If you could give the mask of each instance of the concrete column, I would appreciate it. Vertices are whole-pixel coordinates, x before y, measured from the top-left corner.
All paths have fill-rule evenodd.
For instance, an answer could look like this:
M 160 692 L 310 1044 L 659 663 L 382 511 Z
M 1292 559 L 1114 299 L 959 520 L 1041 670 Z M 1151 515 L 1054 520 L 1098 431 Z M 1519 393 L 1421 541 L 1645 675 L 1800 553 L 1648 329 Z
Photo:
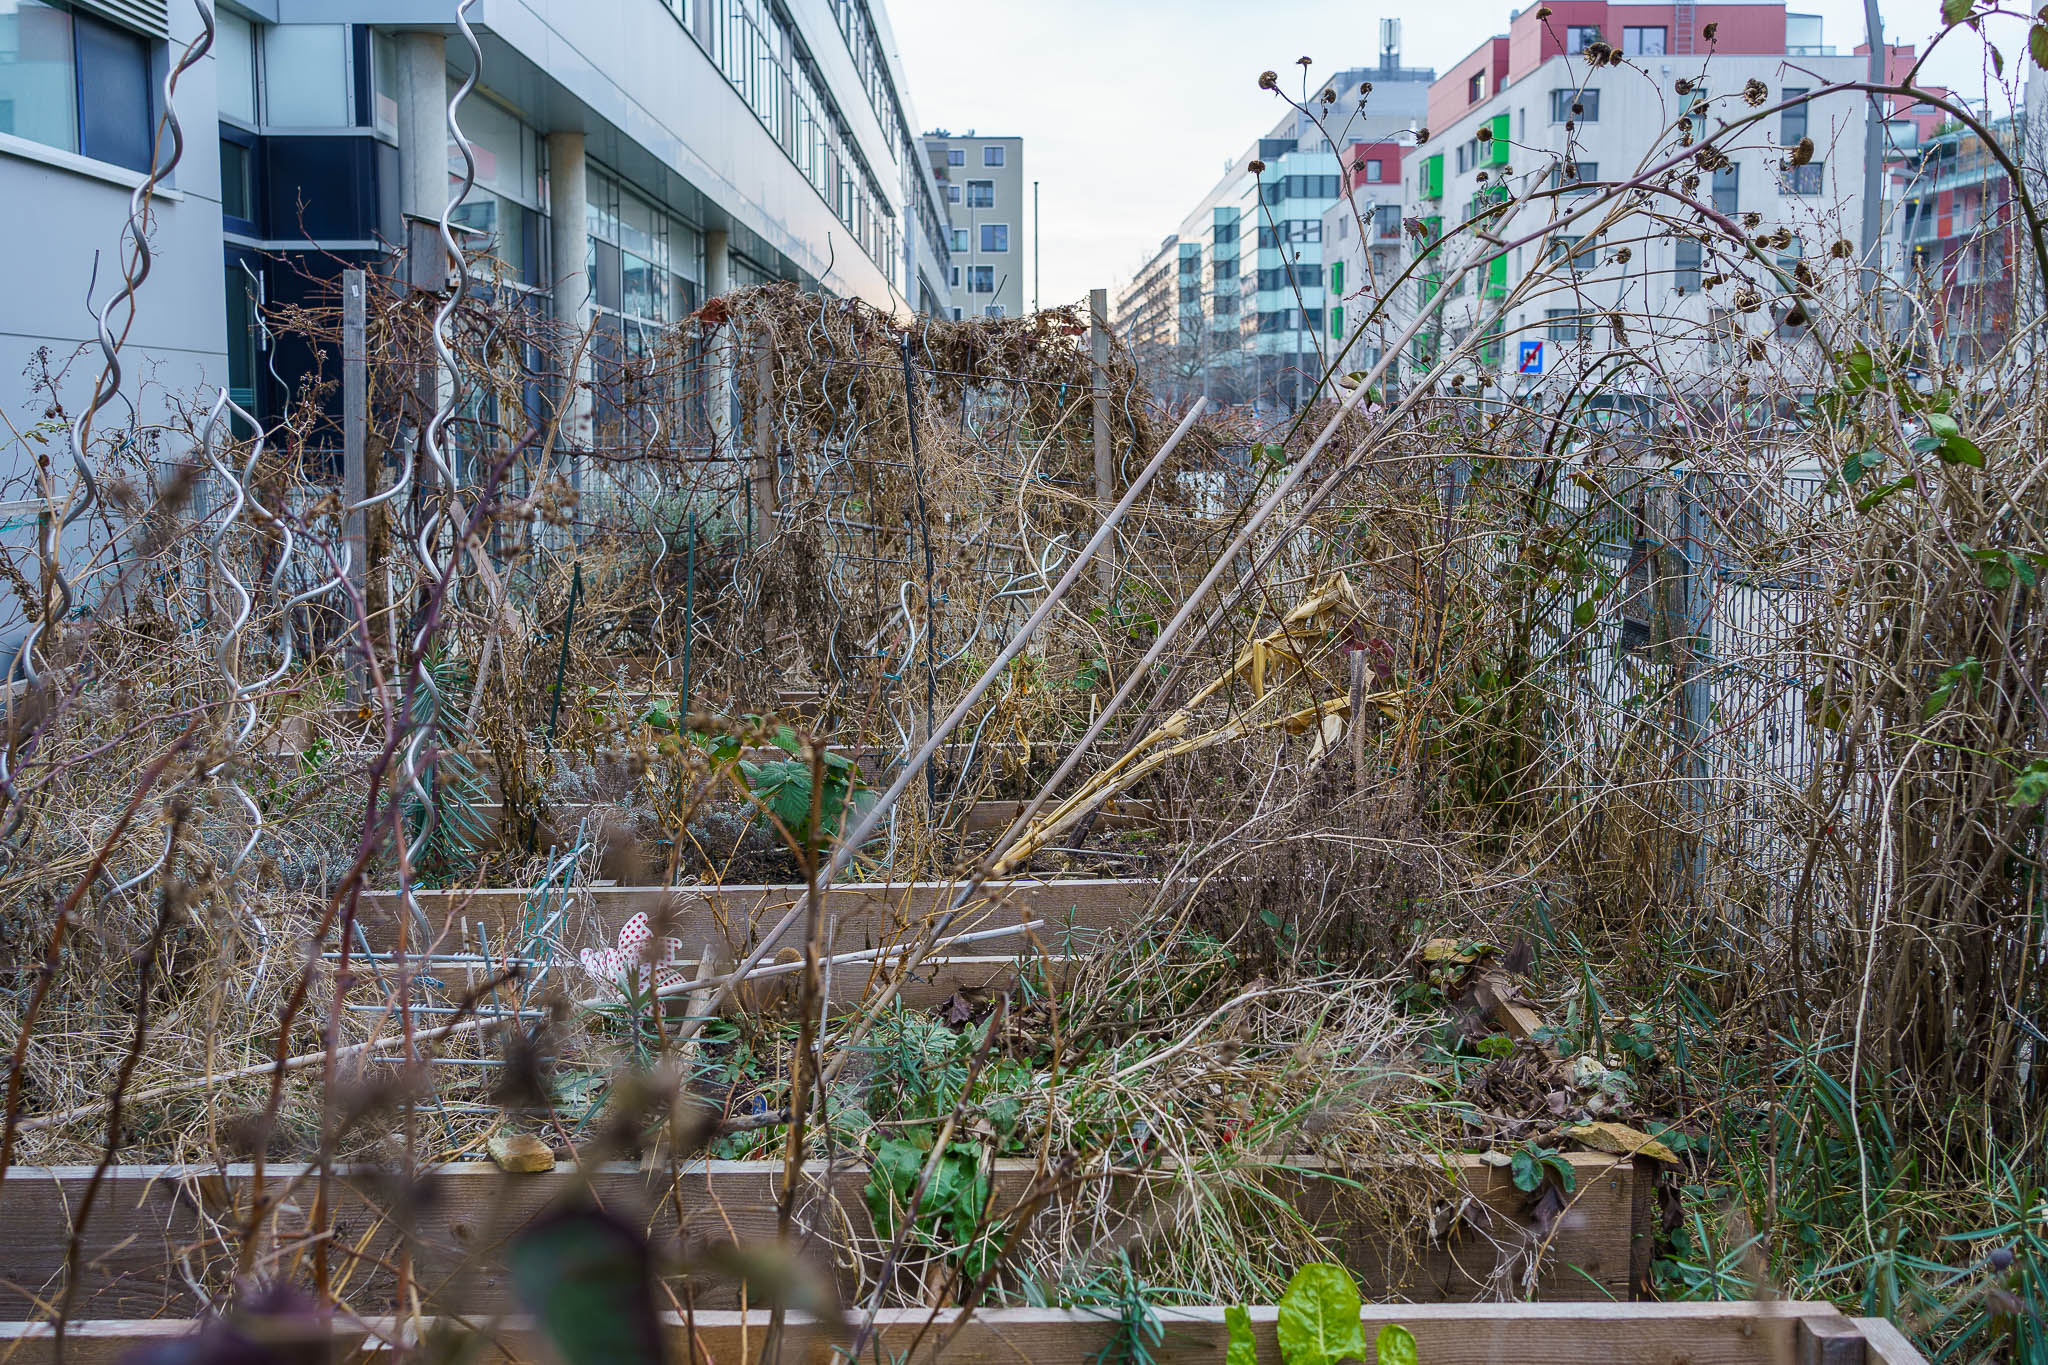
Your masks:
M 578 356 L 575 374 L 565 377 L 564 411 L 560 435 L 562 446 L 570 452 L 588 448 L 593 438 L 591 396 L 587 386 L 591 373 L 589 354 L 579 341 L 587 332 L 592 314 L 590 281 L 587 274 L 587 169 L 585 135 L 580 132 L 561 131 L 548 134 L 551 282 L 555 317 L 561 329 L 565 357 Z M 579 472 L 572 463 L 572 477 Z
M 703 236 L 705 261 L 705 294 L 707 299 L 725 294 L 731 289 L 730 274 L 729 233 L 722 230 L 706 231 Z
M 706 397 L 711 440 L 716 452 L 733 455 L 733 376 L 737 346 L 735 328 L 723 323 L 707 340 L 710 369 Z M 705 294 L 707 301 L 730 292 L 729 236 L 725 230 L 704 232 Z

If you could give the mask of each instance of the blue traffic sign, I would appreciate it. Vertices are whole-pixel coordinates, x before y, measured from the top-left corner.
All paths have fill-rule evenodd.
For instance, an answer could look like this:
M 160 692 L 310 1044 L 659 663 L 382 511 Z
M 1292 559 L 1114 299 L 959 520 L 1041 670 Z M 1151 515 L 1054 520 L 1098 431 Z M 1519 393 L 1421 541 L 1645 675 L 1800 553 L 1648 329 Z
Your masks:
M 1518 373 L 1526 375 L 1539 375 L 1543 373 L 1543 360 L 1544 342 L 1540 340 L 1523 340 L 1518 343 L 1519 347 Z

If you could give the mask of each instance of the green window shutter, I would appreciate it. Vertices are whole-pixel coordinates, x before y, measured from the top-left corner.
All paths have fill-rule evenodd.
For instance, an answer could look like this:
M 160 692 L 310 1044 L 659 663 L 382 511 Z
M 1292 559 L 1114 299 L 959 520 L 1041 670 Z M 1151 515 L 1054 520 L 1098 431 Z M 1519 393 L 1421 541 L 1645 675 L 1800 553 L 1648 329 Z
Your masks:
M 1495 257 L 1487 263 L 1484 290 L 1484 297 L 1495 298 L 1503 297 L 1506 291 L 1507 277 L 1507 260 L 1504 254 Z
M 1338 261 L 1331 264 L 1329 287 L 1332 294 L 1341 294 L 1343 290 L 1343 261 Z
M 1442 218 L 1439 214 L 1422 218 L 1425 230 L 1424 242 L 1419 252 L 1420 257 L 1426 258 L 1439 250 L 1439 242 L 1442 235 Z
M 1431 156 L 1425 161 L 1423 171 L 1423 198 L 1440 199 L 1443 193 L 1443 178 L 1444 158 L 1442 152 Z
M 1344 336 L 1344 309 L 1341 305 L 1330 308 L 1330 319 L 1331 335 L 1334 340 L 1341 341 Z
M 1510 116 L 1505 112 L 1493 117 L 1490 122 L 1491 137 L 1486 165 L 1496 166 L 1507 164 L 1509 157 L 1509 146 Z

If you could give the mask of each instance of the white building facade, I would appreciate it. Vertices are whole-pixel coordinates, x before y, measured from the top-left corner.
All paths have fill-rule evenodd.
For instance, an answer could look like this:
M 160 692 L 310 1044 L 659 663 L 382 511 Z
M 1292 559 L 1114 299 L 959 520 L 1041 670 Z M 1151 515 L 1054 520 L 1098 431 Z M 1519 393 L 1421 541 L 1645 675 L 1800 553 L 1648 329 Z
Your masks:
M 1818 289 L 1854 290 L 1862 232 L 1867 100 L 1850 93 L 1792 105 L 1718 142 L 1727 152 L 1700 165 L 1683 150 L 1702 134 L 1831 82 L 1865 78 L 1869 58 L 1824 46 L 1818 19 L 1767 5 L 1608 5 L 1599 0 L 1558 0 L 1546 21 L 1530 10 L 1452 69 L 1432 90 L 1429 144 L 1406 158 L 1403 215 L 1421 230 L 1407 236 L 1408 297 L 1389 310 L 1402 323 L 1427 315 L 1406 360 L 1411 375 L 1470 340 L 1473 349 L 1454 371 L 1522 397 L 1567 389 L 1580 376 L 1603 371 L 1623 390 L 1706 389 L 1726 367 L 1760 352 L 1795 366 L 1818 359 L 1789 280 Z M 1661 163 L 1672 166 L 1626 205 L 1581 213 L 1600 191 Z M 1682 45 L 1675 24 L 1683 17 L 1701 29 Z M 1727 240 L 1732 223 L 1752 247 Z M 1611 47 L 1620 62 L 1595 60 Z

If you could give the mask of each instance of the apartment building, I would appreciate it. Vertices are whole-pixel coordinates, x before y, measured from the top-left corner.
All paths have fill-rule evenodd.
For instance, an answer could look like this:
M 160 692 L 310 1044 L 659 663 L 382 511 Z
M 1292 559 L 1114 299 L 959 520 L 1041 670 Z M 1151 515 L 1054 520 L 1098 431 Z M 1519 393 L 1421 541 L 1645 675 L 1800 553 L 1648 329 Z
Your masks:
M 1623 383 L 1712 385 L 1721 367 L 1753 351 L 1810 345 L 1801 312 L 1772 275 L 1710 233 L 1685 231 L 1701 221 L 1697 211 L 1666 194 L 1639 202 L 1647 211 L 1580 219 L 1504 254 L 1475 233 L 1456 230 L 1475 221 L 1498 239 L 1520 238 L 1574 212 L 1589 194 L 1633 174 L 1654 155 L 1679 153 L 1684 119 L 1691 134 L 1835 80 L 1864 78 L 1869 58 L 1825 43 L 1819 18 L 1768 4 L 1610 4 L 1603 0 L 1553 0 L 1514 14 L 1506 34 L 1486 39 L 1430 88 L 1428 145 L 1404 161 L 1404 210 L 1424 231 L 1410 246 L 1424 255 L 1407 321 L 1419 310 L 1429 315 L 1409 357 L 1415 369 L 1484 328 L 1467 372 L 1525 397 L 1558 388 L 1630 348 L 1655 353 L 1655 368 Z M 1867 109 L 1863 98 L 1845 93 L 1788 108 L 1726 142 L 1726 160 L 1675 186 L 1761 242 L 1783 271 L 1812 271 L 1854 289 L 1856 261 L 1835 254 L 1861 245 Z M 1499 306 L 1532 271 L 1543 275 L 1503 315 Z M 1896 71 L 1910 65 L 1910 48 L 1888 53 Z
M 2015 334 L 2018 281 L 2024 272 L 2013 183 L 1984 137 L 1958 121 L 1932 116 L 1924 118 L 1927 134 L 1898 158 L 1896 174 L 1900 199 L 1898 222 L 1902 284 L 1915 293 L 1931 297 L 1936 307 L 1921 321 L 1931 332 L 1941 360 L 1954 363 L 1980 362 L 2002 350 Z M 2030 149 L 2025 111 L 1986 123 L 1999 151 L 2016 164 L 2030 164 L 2039 175 L 2038 147 Z
M 1325 215 L 1338 200 L 1349 148 L 1382 144 L 1421 125 L 1434 70 L 1400 65 L 1397 27 L 1383 26 L 1380 62 L 1310 79 L 1307 112 L 1290 109 L 1269 131 L 1227 162 L 1223 174 L 1182 220 L 1174 236 L 1174 307 L 1172 344 L 1156 343 L 1148 377 L 1163 392 L 1191 390 L 1222 404 L 1297 405 L 1311 396 L 1328 350 Z M 1376 155 L 1370 160 L 1384 172 L 1388 160 Z M 1135 325 L 1120 313 L 1119 325 Z M 1281 81 L 1300 79 L 1292 70 Z
M 1412 139 L 1354 143 L 1342 154 L 1341 195 L 1323 215 L 1322 240 L 1326 269 L 1327 331 L 1339 371 L 1367 372 L 1383 357 L 1394 309 L 1379 305 L 1395 300 L 1406 255 L 1403 249 L 1402 165 L 1413 144 Z
M 1180 291 L 1189 287 L 1179 282 L 1179 237 L 1170 234 L 1132 280 L 1119 290 L 1113 309 L 1113 324 L 1131 349 L 1139 365 L 1157 374 L 1165 371 L 1171 364 L 1178 333 L 1177 310 L 1180 304 Z M 1199 282 L 1192 287 L 1199 293 Z
M 924 145 L 948 221 L 952 317 L 999 317 L 1019 315 L 1029 306 L 1033 281 L 1029 281 L 1031 216 L 1030 183 L 1024 176 L 1022 139 L 1015 137 L 980 137 L 971 129 L 962 137 L 940 129 L 924 134 Z
M 599 349 L 629 352 L 724 288 L 779 278 L 896 310 L 944 308 L 951 295 L 951 243 L 880 0 L 481 0 L 468 11 L 485 53 L 479 84 L 460 114 L 477 156 L 476 185 L 454 217 L 501 264 L 500 278 L 574 325 L 597 319 Z M 128 337 L 123 394 L 147 422 L 218 386 L 262 417 L 275 416 L 314 369 L 314 356 L 269 332 L 264 306 L 333 298 L 333 279 L 345 264 L 380 264 L 406 239 L 408 216 L 439 218 L 457 167 L 444 125 L 447 100 L 470 66 L 446 0 L 221 0 L 213 49 L 176 89 L 185 155 L 150 204 L 155 261 Z M 0 197 L 19 210 L 0 217 L 0 246 L 21 263 L 0 299 L 0 373 L 18 377 L 41 351 L 61 365 L 94 334 L 85 297 L 108 298 L 130 191 L 143 181 L 162 108 L 161 77 L 201 29 L 190 0 L 0 0 Z M 20 380 L 8 401 L 12 426 L 31 424 L 43 401 Z M 13 471 L 30 467 L 31 454 L 16 441 L 4 456 Z

